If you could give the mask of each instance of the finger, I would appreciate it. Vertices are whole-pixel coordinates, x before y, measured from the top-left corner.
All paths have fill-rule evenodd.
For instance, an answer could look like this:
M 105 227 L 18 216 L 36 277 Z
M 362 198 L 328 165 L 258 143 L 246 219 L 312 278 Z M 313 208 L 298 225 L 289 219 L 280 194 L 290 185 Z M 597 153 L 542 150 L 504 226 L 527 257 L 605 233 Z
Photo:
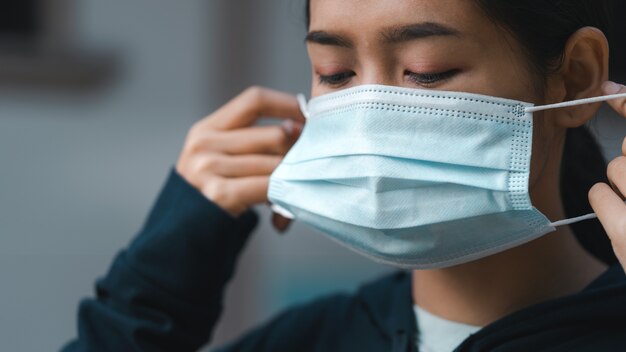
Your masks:
M 227 178 L 236 178 L 254 176 L 266 176 L 271 174 L 281 162 L 282 156 L 262 155 L 253 154 L 230 156 L 222 154 L 206 154 L 199 158 L 195 169 L 196 173 L 207 173 Z
M 283 217 L 277 213 L 273 213 L 272 216 L 272 223 L 275 229 L 281 233 L 283 233 L 288 230 L 290 223 L 291 225 L 291 220 Z
M 602 89 L 604 94 L 609 95 L 626 93 L 626 86 L 622 85 L 609 81 L 603 84 Z M 626 118 L 626 99 L 618 99 L 616 100 L 606 101 L 612 108 Z
M 263 203 L 267 201 L 267 194 L 269 182 L 269 176 L 254 176 L 250 177 L 227 179 L 215 177 L 210 182 L 206 184 L 202 191 L 205 196 L 229 211 L 235 215 L 239 215 L 251 206 Z
M 626 157 L 622 156 L 615 159 L 609 163 L 607 175 L 614 190 L 620 198 L 623 198 L 623 195 L 626 194 Z
M 231 155 L 252 154 L 265 154 L 284 155 L 291 147 L 297 139 L 295 134 L 291 136 L 287 134 L 284 128 L 278 125 L 266 126 L 251 127 L 221 132 L 210 132 L 198 137 L 194 142 L 195 147 L 200 151 L 217 152 Z
M 622 146 L 622 155 L 626 156 L 626 140 L 625 138 Z
M 599 219 L 611 239 L 615 243 L 626 243 L 625 232 L 626 234 L 626 205 L 620 197 L 606 184 L 597 184 L 590 190 L 589 195 L 590 204 L 598 216 Z
M 305 119 L 301 112 L 296 97 L 288 94 L 264 88 L 254 87 L 248 89 L 232 100 L 200 123 L 215 129 L 220 130 L 229 130 L 253 125 L 260 117 L 271 117 L 292 119 L 303 123 Z
M 247 206 L 251 206 L 264 203 L 268 200 L 267 196 L 269 184 L 269 176 L 256 176 L 252 177 L 248 177 L 231 179 L 230 181 L 234 190 L 233 194 L 243 203 Z

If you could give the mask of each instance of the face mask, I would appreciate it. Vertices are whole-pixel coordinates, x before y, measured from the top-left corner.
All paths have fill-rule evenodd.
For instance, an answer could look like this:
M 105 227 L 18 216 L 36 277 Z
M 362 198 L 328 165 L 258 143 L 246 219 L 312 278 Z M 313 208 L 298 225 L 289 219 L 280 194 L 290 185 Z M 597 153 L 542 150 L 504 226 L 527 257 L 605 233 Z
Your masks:
M 534 112 L 542 110 L 615 99 L 626 95 L 610 96 L 539 107 L 523 102 L 466 93 L 420 90 L 368 84 L 313 99 L 308 105 L 300 100 L 307 122 L 299 139 L 270 178 L 269 199 L 275 211 L 313 226 L 345 246 L 378 261 L 400 267 L 416 269 L 443 268 L 482 258 L 533 240 L 561 226 L 590 218 L 594 215 L 552 223 L 532 205 L 528 195 Z

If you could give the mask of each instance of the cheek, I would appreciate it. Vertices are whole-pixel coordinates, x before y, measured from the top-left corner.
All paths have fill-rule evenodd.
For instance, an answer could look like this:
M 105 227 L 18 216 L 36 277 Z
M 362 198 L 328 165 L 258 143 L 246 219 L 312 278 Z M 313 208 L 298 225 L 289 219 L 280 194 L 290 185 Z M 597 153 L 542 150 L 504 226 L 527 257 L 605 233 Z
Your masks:
M 328 93 L 318 82 L 315 71 L 313 70 L 312 69 L 311 76 L 311 91 L 310 98 L 314 98 L 318 96 L 320 96 L 326 93 Z
M 335 90 L 330 87 L 323 85 L 319 83 L 319 78 L 318 78 L 314 69 L 312 69 L 311 74 L 311 86 L 310 97 L 311 99 L 322 95 L 334 92 Z
M 537 182 L 537 178 L 541 176 L 545 164 L 548 146 L 548 144 L 544 132 L 544 126 L 541 126 L 541 121 L 536 117 L 534 118 L 533 137 L 532 148 L 531 163 L 530 170 L 531 168 L 530 179 L 530 188 L 532 189 Z
M 555 126 L 548 121 L 542 114 L 536 114 L 534 118 L 533 137 L 529 186 L 531 190 L 544 178 L 554 176 L 552 173 L 560 171 L 560 159 L 563 139 L 559 137 L 559 133 Z
M 318 84 L 315 83 L 317 82 L 313 82 L 311 90 L 311 96 L 309 97 L 313 98 L 326 94 L 333 92 L 333 90 L 326 88 Z M 312 78 L 315 79 L 315 78 L 316 77 Z

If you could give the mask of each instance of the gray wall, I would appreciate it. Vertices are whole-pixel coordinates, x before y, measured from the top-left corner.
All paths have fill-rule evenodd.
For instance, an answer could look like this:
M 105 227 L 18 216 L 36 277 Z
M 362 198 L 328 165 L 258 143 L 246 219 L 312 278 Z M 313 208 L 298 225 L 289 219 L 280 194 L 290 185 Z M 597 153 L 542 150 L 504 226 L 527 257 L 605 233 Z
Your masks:
M 187 127 L 207 110 L 206 85 L 208 38 L 206 32 L 207 9 L 202 1 L 173 2 L 160 0 L 106 1 L 87 0 L 77 2 L 78 38 L 86 45 L 114 50 L 122 62 L 120 78 L 104 91 L 91 94 L 73 94 L 43 90 L 33 91 L 4 88 L 0 94 L 0 310 L 0 349 L 7 351 L 48 351 L 57 349 L 69 338 L 76 334 L 75 319 L 77 303 L 81 297 L 91 294 L 93 279 L 104 273 L 114 253 L 127 243 L 140 224 L 170 166 L 176 157 Z
M 121 72 L 118 79 L 103 91 L 90 94 L 75 94 L 2 88 L 0 94 L 0 337 L 3 351 L 44 351 L 56 349 L 76 334 L 76 308 L 81 297 L 92 295 L 93 281 L 105 272 L 114 254 L 128 242 L 139 228 L 168 171 L 175 161 L 189 126 L 250 84 L 260 84 L 291 92 L 308 92 L 310 73 L 303 43 L 304 27 L 300 0 L 177 1 L 153 0 L 112 1 L 77 0 L 77 38 L 89 47 L 114 49 L 121 60 Z M 216 335 L 216 343 L 227 341 L 286 306 L 329 291 L 353 289 L 357 283 L 388 270 L 352 254 L 297 223 L 286 236 L 279 236 L 269 227 L 267 209 L 260 207 L 262 222 L 240 261 L 236 279 L 229 288 L 225 313 Z M 608 117 L 611 127 L 598 130 L 609 143 L 608 153 L 614 155 L 624 123 L 622 118 Z

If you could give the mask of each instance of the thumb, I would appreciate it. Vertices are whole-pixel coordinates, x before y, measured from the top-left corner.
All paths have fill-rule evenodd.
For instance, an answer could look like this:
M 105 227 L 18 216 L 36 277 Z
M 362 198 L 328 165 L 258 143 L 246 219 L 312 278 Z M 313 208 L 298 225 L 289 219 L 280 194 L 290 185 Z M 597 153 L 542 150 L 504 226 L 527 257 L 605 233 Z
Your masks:
M 626 93 L 626 87 L 611 81 L 608 81 L 603 84 L 602 88 L 603 94 L 610 95 Z M 626 99 L 617 99 L 613 100 L 607 102 L 612 108 L 626 118 Z

